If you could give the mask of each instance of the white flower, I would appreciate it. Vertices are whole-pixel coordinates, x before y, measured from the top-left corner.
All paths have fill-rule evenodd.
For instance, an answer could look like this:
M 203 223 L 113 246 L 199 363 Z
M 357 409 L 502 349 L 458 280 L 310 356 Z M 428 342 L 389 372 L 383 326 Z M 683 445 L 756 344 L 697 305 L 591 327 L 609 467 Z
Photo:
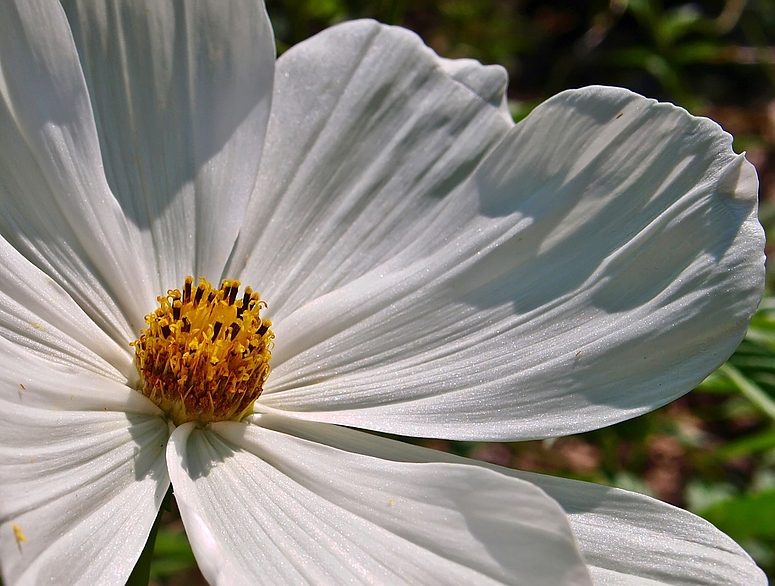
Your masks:
M 644 413 L 688 391 L 734 351 L 762 294 L 764 234 L 756 220 L 756 174 L 716 124 L 619 89 L 597 87 L 559 94 L 515 127 L 504 105 L 505 73 L 497 67 L 439 59 L 410 32 L 365 21 L 335 26 L 274 60 L 273 35 L 263 6 L 247 0 L 178 2 L 2 0 L 0 24 L 0 558 L 4 584 L 122 584 L 139 556 L 170 479 L 199 565 L 212 584 L 353 583 L 476 584 L 765 584 L 764 576 L 736 544 L 700 519 L 646 497 L 598 486 L 506 470 L 399 443 L 351 429 L 466 440 L 518 440 L 586 431 Z M 236 279 L 262 293 L 275 336 L 271 375 L 247 420 L 174 426 L 142 393 L 132 346 L 160 294 L 182 286 L 185 276 Z

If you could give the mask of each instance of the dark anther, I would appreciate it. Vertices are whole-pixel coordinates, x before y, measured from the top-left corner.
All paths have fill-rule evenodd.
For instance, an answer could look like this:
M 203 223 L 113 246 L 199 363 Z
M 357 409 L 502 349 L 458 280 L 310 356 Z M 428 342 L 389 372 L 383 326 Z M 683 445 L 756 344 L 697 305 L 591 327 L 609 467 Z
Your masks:
M 213 327 L 214 331 L 211 342 L 212 341 L 214 342 L 218 336 L 223 324 L 220 322 L 216 321 Z
M 208 303 L 212 304 L 213 300 L 215 299 L 216 293 L 213 291 L 211 291 L 208 295 Z
M 239 324 L 236 323 L 232 323 L 230 327 L 231 328 L 231 332 L 230 339 L 231 340 L 233 341 L 241 329 Z
M 184 288 L 183 303 L 189 303 L 191 299 L 191 292 L 192 280 L 188 278 L 187 278 L 185 282 Z
M 173 317 L 176 321 L 180 319 L 181 310 L 181 306 L 178 300 L 173 303 Z
M 194 300 L 194 308 L 198 305 L 202 298 L 205 290 L 204 285 L 200 284 L 197 289 Z
M 184 317 L 183 320 L 183 324 L 181 330 L 182 332 L 186 333 L 190 332 L 191 326 L 191 324 L 188 318 Z
M 235 302 L 238 289 L 237 287 L 231 286 L 228 293 L 229 294 L 228 301 L 228 303 L 231 307 Z
M 163 325 L 161 328 L 162 333 L 164 337 L 165 338 L 169 337 L 169 336 L 171 333 L 171 331 L 168 325 Z
M 251 298 L 251 295 L 250 288 L 246 288 L 246 290 L 243 296 L 242 303 L 242 305 L 243 311 L 247 309 Z
M 266 333 L 269 328 L 270 327 L 263 323 L 262 324 L 258 329 L 256 333 L 260 338 L 262 336 Z

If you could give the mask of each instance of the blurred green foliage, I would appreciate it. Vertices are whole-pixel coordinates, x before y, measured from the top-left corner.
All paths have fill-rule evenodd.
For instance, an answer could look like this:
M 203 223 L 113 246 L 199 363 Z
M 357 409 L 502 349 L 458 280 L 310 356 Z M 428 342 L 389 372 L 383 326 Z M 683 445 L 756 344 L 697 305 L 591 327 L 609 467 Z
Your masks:
M 468 57 L 505 66 L 511 77 L 509 96 L 516 119 L 525 116 L 537 103 L 563 89 L 591 84 L 622 85 L 649 97 L 676 102 L 696 114 L 710 116 L 735 135 L 735 147 L 746 150 L 759 171 L 762 188 L 761 220 L 770 234 L 775 224 L 775 5 L 772 0 L 705 0 L 696 2 L 647 0 L 555 0 L 551 1 L 485 0 L 267 0 L 280 52 L 333 24 L 355 18 L 370 18 L 411 28 L 443 57 Z M 743 343 L 729 362 L 691 394 L 648 415 L 601 430 L 553 441 L 506 444 L 476 444 L 430 441 L 425 445 L 509 466 L 577 478 L 645 492 L 704 516 L 747 548 L 772 579 L 775 572 L 775 298 L 766 297 Z M 180 523 L 173 513 L 166 517 L 157 541 L 151 575 L 154 583 L 196 585 L 200 581 Z
M 188 570 L 196 569 L 196 563 L 185 533 L 179 525 L 172 527 L 168 526 L 157 536 L 154 552 L 154 558 L 151 570 L 151 580 L 166 583 Z
M 270 0 L 266 3 L 275 28 L 279 53 L 336 22 L 357 18 L 373 18 L 385 23 L 402 25 L 417 32 L 434 50 L 447 57 L 468 57 L 505 66 L 512 78 L 512 97 L 545 98 L 563 89 L 596 83 L 624 86 L 650 97 L 669 100 L 693 109 L 708 105 L 749 103 L 772 93 L 775 70 L 772 36 L 775 29 L 775 4 L 770 0 L 707 0 L 700 2 L 662 2 L 655 0 L 526 1 L 522 0 L 388 0 Z

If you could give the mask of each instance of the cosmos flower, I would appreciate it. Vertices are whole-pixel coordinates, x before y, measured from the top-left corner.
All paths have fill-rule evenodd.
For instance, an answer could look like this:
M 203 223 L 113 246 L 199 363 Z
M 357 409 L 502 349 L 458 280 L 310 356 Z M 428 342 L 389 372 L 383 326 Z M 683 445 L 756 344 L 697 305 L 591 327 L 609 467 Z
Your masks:
M 763 233 L 756 219 L 756 172 L 716 124 L 620 89 L 594 87 L 559 94 L 514 126 L 505 107 L 503 69 L 441 59 L 405 30 L 368 22 L 345 23 L 295 47 L 275 62 L 273 34 L 263 6 L 249 0 L 180 2 L 1 0 L 0 39 L 0 560 L 4 584 L 122 584 L 138 558 L 171 481 L 189 539 L 204 576 L 213 584 L 356 583 L 579 585 L 594 584 L 765 584 L 763 575 L 736 544 L 701 519 L 649 498 L 610 488 L 513 471 L 415 447 L 361 431 L 458 440 L 515 440 L 551 437 L 594 429 L 646 412 L 685 393 L 728 357 L 742 337 L 763 289 Z

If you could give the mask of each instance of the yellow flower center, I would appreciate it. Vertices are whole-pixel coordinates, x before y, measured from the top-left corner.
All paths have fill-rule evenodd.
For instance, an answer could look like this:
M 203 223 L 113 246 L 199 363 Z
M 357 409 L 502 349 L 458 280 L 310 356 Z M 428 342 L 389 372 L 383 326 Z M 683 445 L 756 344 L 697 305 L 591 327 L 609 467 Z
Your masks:
M 131 344 L 135 350 L 136 364 L 142 378 L 142 392 L 164 410 L 176 425 L 192 420 L 203 426 L 213 421 L 238 420 L 251 411 L 253 403 L 260 395 L 270 370 L 269 364 L 274 335 L 270 328 L 272 322 L 259 316 L 260 310 L 267 305 L 249 286 L 245 288 L 243 296 L 238 300 L 239 280 L 224 280 L 218 290 L 202 277 L 196 289 L 192 289 L 193 277 L 187 277 L 182 290 L 169 290 L 165 297 L 157 297 L 160 307 L 144 318 L 149 328 L 142 329 L 140 337 Z

